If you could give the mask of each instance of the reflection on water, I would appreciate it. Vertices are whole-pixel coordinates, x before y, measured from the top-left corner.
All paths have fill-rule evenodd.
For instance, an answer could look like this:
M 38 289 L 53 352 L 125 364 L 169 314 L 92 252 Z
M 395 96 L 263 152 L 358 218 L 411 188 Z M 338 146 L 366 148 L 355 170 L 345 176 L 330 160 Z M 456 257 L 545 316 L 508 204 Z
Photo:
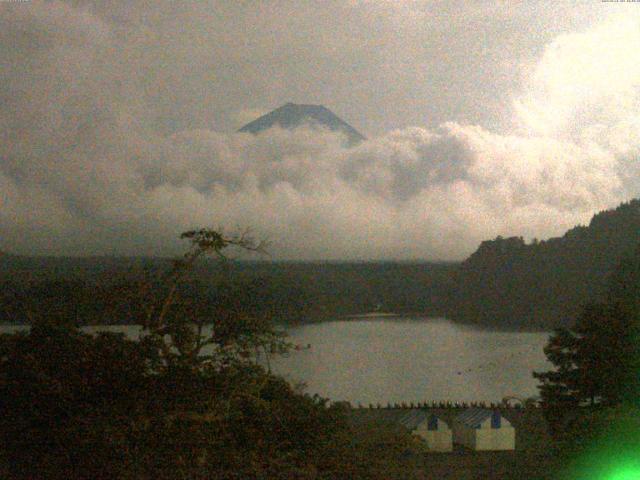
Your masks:
M 292 351 L 287 357 L 274 358 L 271 362 L 272 368 L 292 382 L 305 382 L 308 393 L 316 393 L 334 400 L 347 400 L 353 403 L 370 403 L 440 401 L 498 401 L 507 396 L 525 397 L 537 394 L 536 383 L 531 371 L 549 369 L 543 350 L 548 338 L 548 333 L 512 332 L 485 330 L 459 325 L 444 319 L 428 319 L 385 318 L 377 319 L 336 321 L 289 327 L 290 342 L 310 347 Z M 87 327 L 87 331 L 107 330 L 122 331 L 133 338 L 139 334 L 140 326 L 107 326 L 103 327 Z M 0 326 L 0 332 L 15 331 L 26 327 Z

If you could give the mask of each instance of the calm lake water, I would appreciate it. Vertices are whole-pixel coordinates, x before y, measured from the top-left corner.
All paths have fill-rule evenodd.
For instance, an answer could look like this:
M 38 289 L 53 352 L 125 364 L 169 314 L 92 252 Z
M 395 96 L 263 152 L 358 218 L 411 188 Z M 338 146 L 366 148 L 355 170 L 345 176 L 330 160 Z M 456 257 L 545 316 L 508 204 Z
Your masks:
M 550 367 L 542 351 L 550 334 L 544 333 L 493 331 L 459 325 L 443 319 L 405 318 L 385 318 L 336 321 L 305 325 L 288 328 L 289 341 L 305 346 L 310 343 L 311 348 L 291 352 L 288 356 L 274 359 L 271 363 L 272 369 L 293 382 L 305 382 L 308 393 L 316 393 L 334 400 L 347 400 L 355 404 L 434 401 L 498 401 L 507 396 L 525 397 L 537 395 L 536 381 L 532 376 L 533 370 L 545 370 Z M 125 331 L 129 336 L 136 337 L 140 327 L 110 326 L 106 327 L 92 327 L 87 330 Z M 10 331 L 20 327 L 0 326 L 0 331 Z

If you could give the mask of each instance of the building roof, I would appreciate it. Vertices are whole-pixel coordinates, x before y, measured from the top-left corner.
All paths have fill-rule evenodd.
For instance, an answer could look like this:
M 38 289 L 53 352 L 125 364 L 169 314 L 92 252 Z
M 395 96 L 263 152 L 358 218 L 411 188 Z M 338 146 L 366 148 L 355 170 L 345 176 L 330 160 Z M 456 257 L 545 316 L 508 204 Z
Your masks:
M 494 412 L 486 409 L 470 408 L 465 411 L 456 417 L 455 421 L 463 424 L 471 428 L 479 428 L 480 426 L 486 419 L 491 418 Z
M 418 428 L 422 424 L 426 422 L 427 424 L 427 429 L 433 431 L 441 429 L 448 430 L 450 429 L 447 423 L 435 414 L 423 409 L 411 409 L 396 420 L 398 424 L 412 431 Z
M 401 409 L 373 408 L 375 409 L 362 408 L 364 409 L 351 409 L 351 420 L 356 424 L 366 424 L 372 422 L 380 422 L 388 425 L 413 431 L 423 424 L 426 424 L 428 430 L 450 430 L 448 422 L 444 421 L 440 415 L 435 414 L 432 410 L 419 408 Z
M 414 430 L 430 416 L 425 410 L 412 409 L 407 412 L 399 418 L 398 423 L 410 430 Z

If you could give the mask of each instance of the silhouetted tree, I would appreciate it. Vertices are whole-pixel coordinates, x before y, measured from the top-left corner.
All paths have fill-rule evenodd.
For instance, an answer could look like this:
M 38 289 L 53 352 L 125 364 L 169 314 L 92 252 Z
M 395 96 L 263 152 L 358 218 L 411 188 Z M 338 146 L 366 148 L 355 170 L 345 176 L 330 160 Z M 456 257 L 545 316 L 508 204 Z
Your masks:
M 540 389 L 543 403 L 551 427 L 557 432 L 562 428 L 563 419 L 579 406 L 613 406 L 626 401 L 631 402 L 637 401 L 640 390 L 640 349 L 638 331 L 640 327 L 640 248 L 634 254 L 624 259 L 612 275 L 607 302 L 586 305 L 582 310 L 573 329 L 558 329 L 545 348 L 545 353 L 555 369 L 551 371 L 533 374 L 541 381 Z
M 255 349 L 286 348 L 281 335 L 276 332 L 269 318 L 259 318 L 237 305 L 237 309 L 209 309 L 180 287 L 197 260 L 208 254 L 223 256 L 225 249 L 235 246 L 254 251 L 260 247 L 246 236 L 227 237 L 213 230 L 198 230 L 182 235 L 191 242 L 191 249 L 156 283 L 142 283 L 137 304 L 144 329 L 140 340 L 128 340 L 121 334 L 101 334 L 94 336 L 80 332 L 74 322 L 60 322 L 59 315 L 39 320 L 29 332 L 0 336 L 0 474 L 20 479 L 221 479 L 406 479 L 416 474 L 411 454 L 417 445 L 408 433 L 383 426 L 355 425 L 349 420 L 350 408 L 333 404 L 317 396 L 303 395 L 256 363 Z

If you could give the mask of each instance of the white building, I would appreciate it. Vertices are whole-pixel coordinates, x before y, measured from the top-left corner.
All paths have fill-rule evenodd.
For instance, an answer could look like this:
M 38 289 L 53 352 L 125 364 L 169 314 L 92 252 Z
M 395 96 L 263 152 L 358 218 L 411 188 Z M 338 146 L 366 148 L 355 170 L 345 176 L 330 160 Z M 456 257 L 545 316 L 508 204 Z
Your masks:
M 399 419 L 399 423 L 413 433 L 424 439 L 430 451 L 449 452 L 453 450 L 452 432 L 449 426 L 440 418 L 423 410 L 410 410 Z
M 515 430 L 508 420 L 498 411 L 494 411 L 483 409 L 471 408 L 462 413 L 455 418 L 453 424 L 453 442 L 474 450 L 515 450 Z

